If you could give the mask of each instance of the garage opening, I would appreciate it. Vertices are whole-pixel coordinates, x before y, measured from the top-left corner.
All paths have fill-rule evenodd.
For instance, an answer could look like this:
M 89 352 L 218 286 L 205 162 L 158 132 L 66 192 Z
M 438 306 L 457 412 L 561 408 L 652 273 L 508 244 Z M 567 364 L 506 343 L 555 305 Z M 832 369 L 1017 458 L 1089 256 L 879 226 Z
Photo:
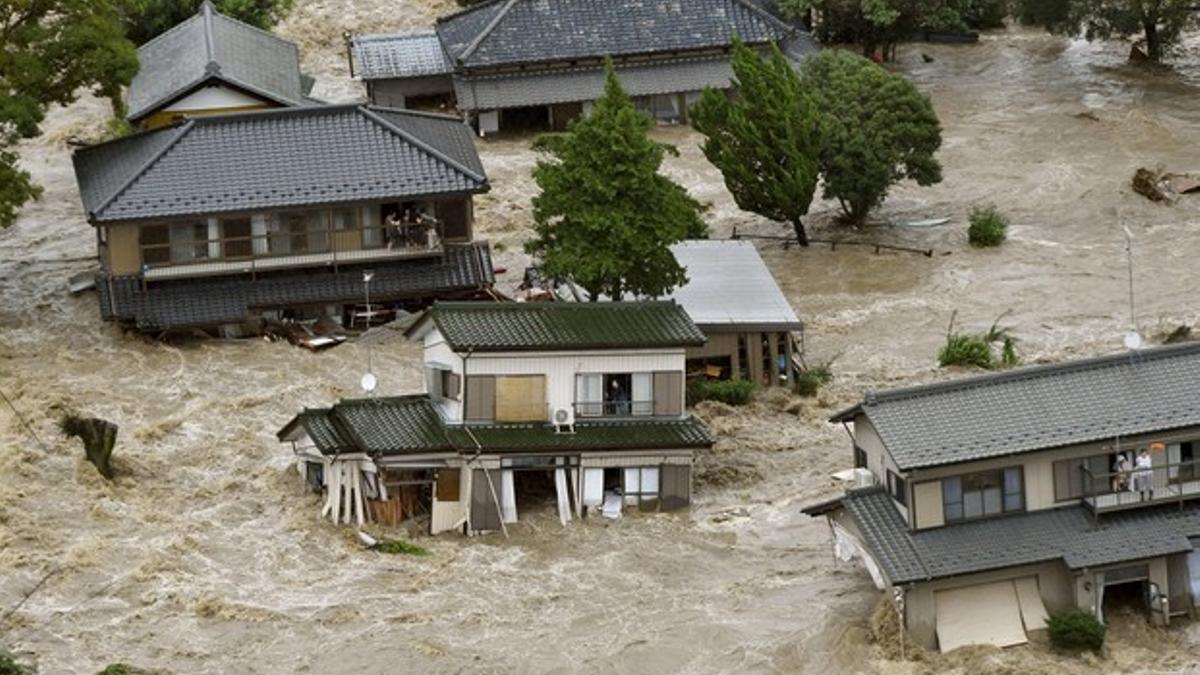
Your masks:
M 940 650 L 946 652 L 966 645 L 983 644 L 1006 647 L 1028 642 L 1027 631 L 1045 628 L 1047 614 L 1041 598 L 1036 577 L 1024 577 L 1018 579 L 995 582 L 935 592 L 936 631 Z

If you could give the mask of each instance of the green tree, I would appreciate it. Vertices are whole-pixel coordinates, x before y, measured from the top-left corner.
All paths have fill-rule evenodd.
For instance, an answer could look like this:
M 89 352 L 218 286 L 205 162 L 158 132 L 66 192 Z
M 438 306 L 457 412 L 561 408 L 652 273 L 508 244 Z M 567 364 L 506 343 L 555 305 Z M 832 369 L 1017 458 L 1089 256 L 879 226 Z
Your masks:
M 709 88 L 691 112 L 692 125 L 706 137 L 702 149 L 706 157 L 722 172 L 726 185 L 740 208 L 774 220 L 791 224 L 801 245 L 808 245 L 808 239 L 802 219 L 808 212 L 816 188 L 820 147 L 819 117 L 814 97 L 802 87 L 799 76 L 787 58 L 775 47 L 767 58 L 739 40 L 735 40 L 732 63 L 736 96 L 731 98 L 725 92 Z
M 17 167 L 18 156 L 13 147 L 20 139 L 38 136 L 47 107 L 53 104 L 66 105 L 74 101 L 79 90 L 90 87 L 95 93 L 109 98 L 118 112 L 124 110 L 120 100 L 121 87 L 131 79 L 137 68 L 136 54 L 132 44 L 123 36 L 116 9 L 111 0 L 0 0 L 0 95 L 0 228 L 12 225 L 22 205 L 42 194 L 28 173 Z
M 910 81 L 865 59 L 844 51 L 825 50 L 807 60 L 802 68 L 802 84 L 814 93 L 821 118 L 821 138 L 820 165 L 825 197 L 838 200 L 848 220 L 857 224 L 862 223 L 870 210 L 882 204 L 891 186 L 901 180 L 910 179 L 923 186 L 939 183 L 942 179 L 940 163 L 933 157 L 941 144 L 940 124 L 928 97 L 920 93 Z
M 552 278 L 573 280 L 590 293 L 594 301 L 601 293 L 617 299 L 629 292 L 638 296 L 659 296 L 686 281 L 686 276 L 667 247 L 686 238 L 704 237 L 705 227 L 700 217 L 703 208 L 681 187 L 657 172 L 666 152 L 677 153 L 674 148 L 655 143 L 646 136 L 654 121 L 636 110 L 622 88 L 610 64 L 606 65 L 606 85 L 589 116 L 572 121 L 566 134 L 538 137 L 533 146 L 552 159 L 539 161 L 532 174 L 542 192 L 533 199 L 535 237 L 525 245 L 526 251 L 541 258 L 544 271 Z
M 1150 61 L 1161 62 L 1178 43 L 1182 32 L 1198 23 L 1194 0 L 1049 0 L 1046 8 L 1029 11 L 1052 31 L 1070 35 L 1081 35 L 1089 40 L 1107 39 L 1115 35 L 1126 37 L 1142 34 L 1146 44 L 1145 54 Z M 1033 4 L 1028 0 L 1024 0 L 1025 5 Z
M 204 0 L 121 0 L 122 20 L 128 37 L 139 46 L 197 13 Z M 267 29 L 274 25 L 292 6 L 294 0 L 212 0 L 212 4 L 218 12 L 260 28 Z
M 814 16 L 816 20 L 815 30 L 819 40 L 828 43 L 849 43 L 861 45 L 863 55 L 869 57 L 881 49 L 885 58 L 893 58 L 895 46 L 917 32 L 927 30 L 965 30 L 969 28 L 987 28 L 1001 26 L 1008 7 L 1005 0 L 779 0 L 780 9 L 789 16 Z

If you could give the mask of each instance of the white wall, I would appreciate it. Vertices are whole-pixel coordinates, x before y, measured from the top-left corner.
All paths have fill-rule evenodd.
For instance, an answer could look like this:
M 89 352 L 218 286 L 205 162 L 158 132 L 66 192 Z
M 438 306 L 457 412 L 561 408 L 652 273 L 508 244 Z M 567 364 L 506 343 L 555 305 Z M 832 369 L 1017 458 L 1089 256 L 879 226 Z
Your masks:
M 168 111 L 208 110 L 227 108 L 238 108 L 263 105 L 262 100 L 223 86 L 212 86 L 202 88 L 162 109 Z
M 572 409 L 575 399 L 575 375 L 585 373 L 630 373 L 685 370 L 685 349 L 681 347 L 668 349 L 615 351 L 516 352 L 474 354 L 465 359 L 467 375 L 544 375 L 546 379 L 546 398 L 550 412 L 561 408 Z M 464 374 L 464 355 L 454 353 L 436 328 L 429 331 L 424 340 L 425 362 L 427 366 L 435 364 L 449 367 L 460 376 Z M 462 419 L 461 401 L 442 400 L 440 404 L 447 421 L 459 423 Z

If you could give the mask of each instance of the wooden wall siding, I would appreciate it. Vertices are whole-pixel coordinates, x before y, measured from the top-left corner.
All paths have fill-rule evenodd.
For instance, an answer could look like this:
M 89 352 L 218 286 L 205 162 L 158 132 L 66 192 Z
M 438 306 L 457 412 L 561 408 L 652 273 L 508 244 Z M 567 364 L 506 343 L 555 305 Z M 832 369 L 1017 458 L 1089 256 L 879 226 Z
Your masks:
M 655 372 L 654 377 L 653 389 L 654 399 L 654 415 L 681 415 L 683 411 L 683 398 L 684 394 L 683 373 L 678 371 L 672 372 Z
M 690 505 L 691 493 L 691 466 L 665 465 L 660 468 L 660 507 L 662 511 L 668 511 L 682 509 Z
M 495 376 L 495 421 L 500 422 L 531 422 L 544 421 L 548 419 L 545 396 L 546 386 L 546 378 L 542 375 L 523 375 L 519 376 Z
M 944 525 L 944 519 L 941 484 L 940 480 L 914 484 L 912 497 L 914 516 L 914 527 L 919 528 L 938 527 Z
M 468 375 L 466 380 L 465 403 L 465 420 L 469 422 L 488 422 L 496 419 L 496 377 L 488 375 Z
M 497 497 L 500 493 L 499 474 L 478 469 L 473 471 L 472 482 L 470 520 L 470 528 L 474 531 L 493 531 L 501 529 L 501 522 L 500 513 L 497 503 Z M 489 476 L 492 482 L 489 484 Z

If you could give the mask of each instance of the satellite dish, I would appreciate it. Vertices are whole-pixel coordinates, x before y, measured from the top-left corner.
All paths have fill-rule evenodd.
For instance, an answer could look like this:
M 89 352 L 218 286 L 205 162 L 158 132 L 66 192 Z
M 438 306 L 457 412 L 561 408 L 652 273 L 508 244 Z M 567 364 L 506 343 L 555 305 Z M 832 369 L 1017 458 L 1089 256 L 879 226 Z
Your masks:
M 1130 350 L 1138 350 L 1142 345 L 1142 337 L 1135 331 L 1129 331 L 1124 337 L 1123 341 L 1126 348 Z
M 371 393 L 377 388 L 377 380 L 376 376 L 369 372 L 362 376 L 360 383 L 362 390 L 367 393 Z

